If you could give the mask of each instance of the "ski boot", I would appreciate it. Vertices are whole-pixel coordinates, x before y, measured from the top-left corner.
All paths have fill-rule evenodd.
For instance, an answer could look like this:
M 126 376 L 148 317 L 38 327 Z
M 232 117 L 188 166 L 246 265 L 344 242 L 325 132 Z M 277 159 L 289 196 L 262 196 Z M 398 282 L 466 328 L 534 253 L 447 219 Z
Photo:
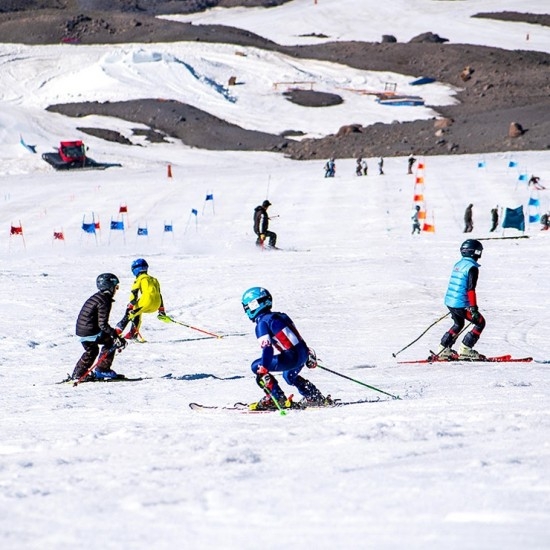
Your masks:
M 431 354 L 428 358 L 428 360 L 433 361 L 450 361 L 457 360 L 459 354 L 454 350 L 449 347 L 447 347 L 440 345 L 436 354 Z
M 119 378 L 119 375 L 114 371 L 110 369 L 106 370 L 95 369 L 92 371 L 93 375 L 93 379 L 98 380 L 107 380 Z
M 259 386 L 263 389 L 266 395 L 258 402 L 250 404 L 249 407 L 252 410 L 273 410 L 278 409 L 275 400 L 281 408 L 291 408 L 291 400 L 287 399 L 283 391 L 280 387 L 278 382 L 275 378 L 267 369 L 260 367 L 257 372 L 256 381 Z
M 458 359 L 464 361 L 485 361 L 486 357 L 470 347 L 466 346 L 465 344 L 461 344 L 458 354 Z
M 273 399 L 270 395 L 265 395 L 260 401 L 249 404 L 248 408 L 251 410 L 263 411 L 284 409 L 299 408 L 297 403 L 292 402 L 292 396 L 288 397 L 284 396 L 278 399 L 277 398 L 278 408 Z
M 312 407 L 321 407 L 333 405 L 335 403 L 330 396 L 323 396 L 316 386 L 309 381 L 298 375 L 295 379 L 294 384 L 303 397 L 298 403 L 301 408 Z

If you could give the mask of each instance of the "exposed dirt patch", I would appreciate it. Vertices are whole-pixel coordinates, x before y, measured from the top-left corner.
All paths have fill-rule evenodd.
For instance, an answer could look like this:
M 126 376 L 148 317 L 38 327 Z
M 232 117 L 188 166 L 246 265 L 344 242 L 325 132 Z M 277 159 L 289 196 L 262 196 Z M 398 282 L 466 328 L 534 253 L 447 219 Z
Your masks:
M 366 70 L 390 71 L 417 77 L 428 76 L 457 87 L 458 105 L 437 109 L 438 117 L 453 121 L 441 128 L 436 120 L 357 127 L 352 119 L 343 126 L 354 126 L 354 132 L 337 132 L 322 139 L 298 141 L 289 138 L 299 135 L 290 128 L 282 137 L 259 132 L 250 132 L 190 106 L 173 101 L 161 102 L 155 99 L 103 104 L 91 103 L 51 107 L 71 117 L 89 114 L 105 114 L 149 126 L 152 132 L 180 139 L 188 145 L 209 149 L 262 150 L 283 151 L 294 158 L 313 158 L 416 154 L 478 153 L 514 150 L 540 150 L 550 148 L 550 78 L 550 54 L 526 51 L 511 51 L 461 44 L 438 43 L 436 35 L 427 32 L 419 43 L 418 37 L 409 43 L 385 42 L 375 43 L 343 42 L 294 47 L 282 46 L 246 31 L 218 25 L 197 26 L 156 19 L 153 14 L 194 12 L 217 6 L 276 6 L 291 0 L 35 0 L 3 0 L 0 7 L 0 41 L 33 44 L 55 44 L 65 41 L 75 44 L 100 44 L 188 41 L 219 42 L 278 51 L 294 57 L 327 60 Z M 291 92 L 289 99 L 305 107 L 331 108 L 332 95 L 301 90 Z M 550 16 L 503 12 L 496 14 L 478 14 L 479 17 L 526 22 L 536 25 L 550 25 Z M 519 137 L 508 138 L 508 129 L 512 122 L 519 123 L 527 131 Z M 103 136 L 117 138 L 106 128 Z

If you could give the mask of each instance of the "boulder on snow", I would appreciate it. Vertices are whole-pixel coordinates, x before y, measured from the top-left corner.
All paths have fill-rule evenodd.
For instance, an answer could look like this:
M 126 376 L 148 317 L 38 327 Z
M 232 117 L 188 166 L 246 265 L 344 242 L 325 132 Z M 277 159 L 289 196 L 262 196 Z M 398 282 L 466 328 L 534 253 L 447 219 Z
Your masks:
M 359 124 L 353 124 L 349 125 L 346 125 L 341 127 L 336 134 L 336 137 L 341 137 L 355 133 L 362 133 L 362 126 Z
M 416 36 L 409 40 L 409 43 L 444 43 L 450 40 L 442 37 L 437 34 L 431 32 L 427 32 Z
M 522 125 L 516 122 L 511 122 L 509 128 L 508 133 L 508 137 L 512 138 L 516 138 L 522 136 L 525 132 L 525 131 L 522 126 Z

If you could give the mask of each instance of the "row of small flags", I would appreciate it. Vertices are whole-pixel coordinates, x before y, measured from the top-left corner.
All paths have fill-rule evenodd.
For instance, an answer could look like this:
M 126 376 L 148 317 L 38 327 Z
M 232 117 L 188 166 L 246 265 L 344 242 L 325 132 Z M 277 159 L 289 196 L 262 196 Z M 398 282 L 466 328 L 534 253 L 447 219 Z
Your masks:
M 127 226 L 130 227 L 128 216 L 128 208 L 126 204 L 119 205 L 119 215 L 122 219 L 115 220 L 111 218 L 110 225 L 110 231 L 126 231 L 124 219 L 126 215 Z M 95 234 L 101 230 L 101 222 L 92 211 L 91 217 L 91 221 L 86 221 L 86 215 L 83 216 L 81 228 L 87 234 Z M 24 246 L 26 247 L 24 236 L 23 227 L 20 220 L 19 225 L 12 223 L 10 229 L 10 237 L 14 236 L 18 236 L 22 237 Z M 198 226 L 198 209 L 192 208 L 190 214 L 185 230 L 186 232 L 194 216 L 196 229 Z M 204 214 L 207 202 L 212 204 L 212 211 L 214 214 L 214 197 L 213 193 L 206 193 L 202 214 Z M 64 230 L 53 230 L 52 241 L 65 241 Z M 137 236 L 149 236 L 149 230 L 147 225 L 138 225 L 137 232 Z M 163 233 L 174 233 L 174 228 L 173 223 L 164 221 Z
M 523 182 L 527 182 L 528 180 L 528 175 L 527 173 L 522 171 L 518 175 L 518 181 Z M 515 160 L 509 160 L 507 164 L 508 169 L 509 168 L 516 168 L 519 166 L 517 161 Z M 487 161 L 484 159 L 482 159 L 477 162 L 477 167 L 480 168 L 486 168 L 487 166 Z

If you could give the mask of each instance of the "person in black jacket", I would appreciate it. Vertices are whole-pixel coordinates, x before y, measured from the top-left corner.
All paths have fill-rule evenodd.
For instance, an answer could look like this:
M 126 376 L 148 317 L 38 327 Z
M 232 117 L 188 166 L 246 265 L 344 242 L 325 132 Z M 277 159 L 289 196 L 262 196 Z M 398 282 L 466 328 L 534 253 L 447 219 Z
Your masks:
M 111 273 L 102 273 L 96 279 L 97 292 L 86 300 L 79 313 L 76 324 L 76 335 L 80 337 L 84 352 L 76 364 L 71 379 L 78 380 L 90 370 L 99 354 L 99 346 L 103 345 L 100 358 L 96 366 L 90 374 L 93 378 L 102 379 L 118 378 L 118 374 L 111 369 L 114 358 L 115 352 L 123 349 L 126 345 L 125 339 L 118 335 L 115 329 L 109 325 L 109 318 L 116 291 L 119 287 L 119 280 L 117 276 Z
M 263 246 L 267 237 L 269 247 L 276 248 L 277 234 L 268 230 L 269 222 L 269 218 L 267 210 L 271 204 L 268 200 L 264 200 L 263 203 L 255 208 L 253 217 L 254 223 L 254 233 L 257 235 L 256 246 Z

